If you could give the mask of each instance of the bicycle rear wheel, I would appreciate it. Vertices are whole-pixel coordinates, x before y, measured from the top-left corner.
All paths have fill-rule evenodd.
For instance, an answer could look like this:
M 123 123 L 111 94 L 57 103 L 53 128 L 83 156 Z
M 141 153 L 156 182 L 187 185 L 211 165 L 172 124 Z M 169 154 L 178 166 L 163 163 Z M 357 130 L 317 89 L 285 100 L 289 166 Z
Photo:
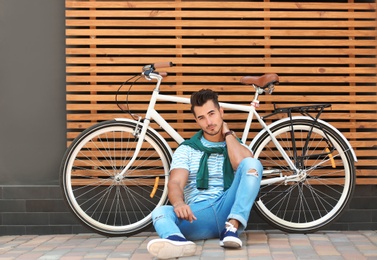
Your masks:
M 60 169 L 61 184 L 65 200 L 73 214 L 86 226 L 98 233 L 109 236 L 130 235 L 140 232 L 151 225 L 151 211 L 160 205 L 167 204 L 167 189 L 168 175 L 171 158 L 171 152 L 154 132 L 148 130 L 140 152 L 135 161 L 123 177 L 117 176 L 132 158 L 138 139 L 134 137 L 133 132 L 136 126 L 135 122 L 113 121 L 107 121 L 95 125 L 82 132 L 72 143 L 66 152 Z
M 273 135 L 278 141 L 293 162 L 305 176 L 298 181 L 287 182 L 283 181 L 267 185 L 261 186 L 259 197 L 256 201 L 256 209 L 266 221 L 275 227 L 287 232 L 300 232 L 305 233 L 317 231 L 336 220 L 349 202 L 352 196 L 355 184 L 355 173 L 354 160 L 349 146 L 336 131 L 330 127 L 319 122 L 312 129 L 313 121 L 308 119 L 293 119 L 292 124 L 289 120 L 276 125 L 270 129 Z M 252 148 L 255 155 L 263 164 L 264 170 L 262 181 L 281 176 L 290 176 L 298 173 L 293 172 L 273 143 L 270 137 L 266 131 L 255 142 Z M 292 126 L 297 150 L 296 156 L 292 144 L 291 129 Z M 332 144 L 334 149 L 330 150 Z M 307 134 L 312 130 L 311 135 Z

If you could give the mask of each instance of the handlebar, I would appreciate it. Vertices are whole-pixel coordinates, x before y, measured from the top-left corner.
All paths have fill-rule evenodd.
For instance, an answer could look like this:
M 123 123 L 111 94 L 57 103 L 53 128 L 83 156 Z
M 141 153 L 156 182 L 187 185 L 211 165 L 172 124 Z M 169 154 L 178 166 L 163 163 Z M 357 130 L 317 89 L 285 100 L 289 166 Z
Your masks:
M 157 62 L 159 63 L 154 63 L 152 66 L 154 69 L 165 68 L 174 66 L 175 65 L 171 62 Z

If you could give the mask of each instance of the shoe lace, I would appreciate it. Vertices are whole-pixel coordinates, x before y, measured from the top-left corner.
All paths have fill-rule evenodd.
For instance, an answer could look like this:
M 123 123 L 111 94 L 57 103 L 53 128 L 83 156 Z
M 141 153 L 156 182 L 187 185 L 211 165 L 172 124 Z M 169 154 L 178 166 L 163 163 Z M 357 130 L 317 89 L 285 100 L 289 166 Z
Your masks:
M 237 232 L 237 229 L 229 222 L 224 223 L 226 224 L 226 228 L 225 226 L 227 232 L 230 231 L 234 233 Z

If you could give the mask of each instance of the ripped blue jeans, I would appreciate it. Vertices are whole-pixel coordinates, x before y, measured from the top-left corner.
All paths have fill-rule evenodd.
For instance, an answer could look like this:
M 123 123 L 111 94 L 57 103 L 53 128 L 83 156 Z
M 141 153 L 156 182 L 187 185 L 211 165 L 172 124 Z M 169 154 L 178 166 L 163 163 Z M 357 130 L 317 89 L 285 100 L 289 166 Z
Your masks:
M 223 193 L 220 197 L 212 200 L 202 201 L 190 204 L 191 210 L 197 219 L 191 223 L 185 220 L 179 219 L 176 215 L 172 206 L 166 205 L 155 209 L 152 213 L 153 224 L 157 233 L 161 238 L 165 238 L 171 235 L 177 235 L 182 236 L 189 240 L 197 240 L 214 238 L 219 237 L 221 232 L 225 226 L 225 222 L 230 219 L 237 219 L 240 223 L 238 232 L 242 231 L 246 228 L 252 206 L 259 191 L 263 168 L 262 164 L 256 159 L 249 157 L 241 161 L 236 171 L 234 180 L 230 188 Z

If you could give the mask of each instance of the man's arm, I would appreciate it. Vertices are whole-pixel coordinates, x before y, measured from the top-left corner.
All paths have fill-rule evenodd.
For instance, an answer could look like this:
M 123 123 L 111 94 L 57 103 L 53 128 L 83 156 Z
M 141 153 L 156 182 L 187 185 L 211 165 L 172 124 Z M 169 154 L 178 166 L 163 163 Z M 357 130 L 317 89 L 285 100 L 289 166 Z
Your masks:
M 247 148 L 240 143 L 236 138 L 236 137 L 231 134 L 225 137 L 225 139 L 227 147 L 228 155 L 233 169 L 236 170 L 238 166 L 243 159 L 247 157 L 252 157 L 252 152 Z M 222 131 L 223 135 L 228 132 L 230 131 L 228 127 L 226 122 L 223 122 L 223 127 Z
M 177 217 L 183 219 L 187 220 L 191 222 L 197 219 L 192 212 L 190 206 L 185 203 L 184 198 L 184 193 L 183 191 L 188 179 L 189 172 L 185 169 L 179 168 L 177 169 L 173 169 L 170 174 L 169 178 L 168 187 L 168 197 L 170 202 L 174 208 L 174 212 L 176 213 Z

